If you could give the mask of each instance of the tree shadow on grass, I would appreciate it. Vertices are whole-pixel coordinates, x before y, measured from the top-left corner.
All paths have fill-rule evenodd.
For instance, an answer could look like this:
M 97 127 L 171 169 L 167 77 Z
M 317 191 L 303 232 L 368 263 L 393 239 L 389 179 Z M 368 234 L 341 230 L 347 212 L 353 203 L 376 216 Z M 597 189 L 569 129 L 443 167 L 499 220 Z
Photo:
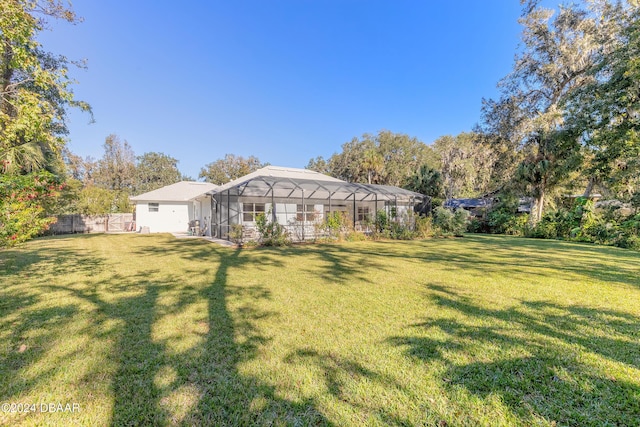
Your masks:
M 332 424 L 316 409 L 316 404 L 311 400 L 292 401 L 278 396 L 275 387 L 248 375 L 240 374 L 238 364 L 255 358 L 259 348 L 270 340 L 257 326 L 256 321 L 278 314 L 260 308 L 251 301 L 270 299 L 270 292 L 260 284 L 233 285 L 229 283 L 229 275 L 238 270 L 249 268 L 258 270 L 279 264 L 278 259 L 271 254 L 254 251 L 247 253 L 240 250 L 216 247 L 207 243 L 189 244 L 185 247 L 183 242 L 169 242 L 173 254 L 178 253 L 181 258 L 194 262 L 194 273 L 211 276 L 209 285 L 197 291 L 197 297 L 207 301 L 207 318 L 202 342 L 184 354 L 174 354 L 165 350 L 161 370 L 171 373 L 169 382 L 154 386 L 161 396 L 156 402 L 157 406 L 166 408 L 167 419 L 170 424 L 193 425 L 328 425 Z M 152 253 L 162 256 L 164 249 L 145 247 L 141 253 Z M 229 299 L 243 302 L 230 313 Z M 179 309 L 175 305 L 171 310 Z
M 110 355 L 114 369 L 96 369 L 85 376 L 82 383 L 110 381 L 113 398 L 111 425 L 171 424 L 178 425 L 264 425 L 281 424 L 330 425 L 318 408 L 320 403 L 311 398 L 287 400 L 275 386 L 242 371 L 241 364 L 256 358 L 260 349 L 270 342 L 269 332 L 260 329 L 260 320 L 279 315 L 257 303 L 272 298 L 268 287 L 261 285 L 261 272 L 285 266 L 282 258 L 307 259 L 309 254 L 323 265 L 320 274 L 324 280 L 347 284 L 350 279 L 364 280 L 373 268 L 391 268 L 380 265 L 381 257 L 412 263 L 449 262 L 455 268 L 475 268 L 479 275 L 497 269 L 497 265 L 474 265 L 475 253 L 453 254 L 451 248 L 434 253 L 432 244 L 415 245 L 402 243 L 379 244 L 374 251 L 355 245 L 308 248 L 237 250 L 222 248 L 203 242 L 151 238 L 147 241 L 130 236 L 138 244 L 131 249 L 140 261 L 136 268 L 104 274 L 111 266 L 97 252 L 77 249 L 18 251 L 14 263 L 25 253 L 28 259 L 7 275 L 30 274 L 39 266 L 61 276 L 69 271 L 87 278 L 81 283 L 39 285 L 39 289 L 70 295 L 70 300 L 57 306 L 65 313 L 33 309 L 15 318 L 18 308 L 12 305 L 0 321 L 15 322 L 16 331 L 45 326 L 38 319 L 72 318 L 90 312 L 92 321 L 84 333 L 99 340 L 111 340 Z M 431 286 L 430 292 L 436 305 L 458 314 L 455 319 L 430 318 L 416 327 L 416 333 L 391 339 L 392 343 L 406 348 L 407 354 L 422 361 L 442 360 L 446 368 L 442 378 L 447 387 L 460 389 L 480 398 L 499 395 L 523 424 L 552 419 L 575 425 L 580 410 L 598 422 L 609 417 L 617 422 L 631 424 L 638 411 L 637 385 L 620 375 L 612 375 L 580 358 L 580 353 L 637 370 L 637 338 L 632 329 L 640 319 L 625 313 L 543 303 L 524 303 L 516 309 L 489 309 L 442 287 Z M 348 398 L 344 388 L 350 377 L 404 393 L 403 389 L 389 378 L 348 359 L 310 349 L 292 352 L 291 363 L 312 364 L 325 374 L 327 392 L 337 400 Z M 357 412 L 372 414 L 374 422 L 402 425 L 411 423 L 387 409 L 350 401 Z M 168 336 L 158 336 L 155 328 L 163 318 L 172 319 L 202 301 L 205 306 L 202 316 L 174 324 Z M 23 292 L 14 285 L 4 295 L 20 297 L 23 305 L 30 308 L 49 293 Z M 190 334 L 196 341 L 179 349 L 175 345 L 182 328 L 195 328 Z M 488 250 L 501 250 L 514 262 L 506 267 L 509 272 L 517 271 L 516 253 L 506 247 L 488 245 Z M 618 407 L 593 408 L 591 403 L 599 399 L 620 401 L 631 417 Z M 232 279 L 235 273 L 253 269 L 251 283 L 238 284 Z M 21 391 L 25 392 L 49 381 L 50 376 L 39 377 Z M 31 360 L 15 358 L 11 366 L 33 364 Z M 543 262 L 543 253 L 538 253 L 528 266 Z M 477 351 L 491 351 L 481 360 L 472 356 Z M 18 396 L 18 391 L 5 392 L 6 400 Z M 14 381 L 19 379 L 14 368 L 8 370 Z M 177 264 L 175 272 L 160 263 Z M 512 378 L 522 374 L 522 385 Z M 144 265 L 147 259 L 159 265 Z M 630 277 L 619 279 L 630 284 Z M 43 348 L 39 359 L 49 350 Z
M 390 267 L 378 262 L 378 255 L 374 257 L 366 257 L 356 248 L 349 245 L 335 244 L 321 244 L 317 245 L 306 245 L 299 247 L 292 247 L 279 250 L 282 257 L 304 257 L 306 264 L 316 261 L 313 266 L 307 267 L 300 265 L 301 268 L 305 268 L 310 275 L 316 276 L 328 283 L 344 285 L 356 280 L 372 284 L 372 272 L 384 273 L 390 271 Z
M 59 296 L 44 292 L 42 272 L 48 276 L 46 284 L 57 280 L 57 275 L 83 272 L 89 275 L 100 269 L 102 258 L 69 249 L 53 248 L 32 243 L 23 247 L 0 251 L 0 327 L 3 344 L 0 348 L 0 402 L 18 402 L 20 397 L 31 395 L 41 396 L 47 384 L 55 384 L 64 373 L 66 364 L 71 360 L 82 359 L 83 349 L 75 346 L 61 346 L 60 342 L 64 341 L 69 330 L 73 329 L 77 316 L 82 316 L 82 311 L 77 305 Z M 0 423 L 18 424 L 22 420 L 35 417 L 36 413 L 2 413 L 0 417 Z M 62 265 L 68 266 L 63 272 L 59 271 Z
M 308 400 L 295 402 L 277 396 L 275 388 L 256 379 L 238 372 L 238 363 L 255 358 L 258 347 L 270 340 L 254 326 L 257 320 L 274 314 L 262 311 L 249 302 L 230 314 L 227 306 L 229 298 L 270 298 L 269 292 L 259 285 L 231 287 L 228 283 L 229 270 L 249 267 L 246 263 L 255 259 L 255 253 L 248 259 L 244 257 L 242 251 L 225 249 L 216 251 L 221 259 L 210 285 L 201 292 L 208 302 L 208 334 L 193 363 L 188 370 L 190 375 L 179 377 L 178 383 L 194 385 L 198 392 L 198 401 L 182 423 L 189 425 L 266 425 L 281 424 L 327 425 L 331 424 L 315 408 L 314 402 Z
M 153 385 L 153 377 L 155 366 L 162 357 L 162 348 L 151 339 L 152 328 L 155 318 L 155 309 L 157 298 L 163 287 L 148 280 L 156 271 L 147 270 L 128 275 L 115 273 L 102 280 L 89 280 L 92 286 L 64 285 L 51 284 L 42 286 L 46 291 L 67 294 L 71 300 L 82 301 L 85 312 L 90 311 L 92 320 L 82 332 L 91 336 L 95 339 L 107 340 L 111 345 L 107 365 L 115 365 L 115 371 L 101 365 L 93 371 L 87 373 L 77 382 L 90 389 L 93 381 L 104 381 L 111 377 L 112 391 L 114 397 L 112 419 L 112 425 L 129 425 L 149 423 L 166 423 L 166 414 L 154 407 L 153 401 L 158 397 Z
M 260 268 L 260 263 L 277 263 L 277 259 L 267 254 L 243 257 L 241 252 L 210 245 L 167 241 L 163 248 L 138 243 L 137 256 L 154 255 L 154 262 L 163 262 L 163 254 L 169 263 L 178 258 L 186 261 L 175 274 L 150 266 L 133 269 L 126 267 L 120 271 L 89 249 L 50 250 L 41 248 L 17 251 L 8 275 L 22 274 L 33 268 L 42 268 L 44 277 L 47 273 L 64 274 L 65 270 L 85 278 L 79 283 L 51 281 L 34 287 L 33 292 L 18 299 L 1 313 L 0 322 L 8 322 L 14 342 L 26 331 L 61 327 L 63 322 L 71 323 L 79 316 L 88 318 L 88 325 L 80 332 L 108 345 L 103 366 L 96 366 L 74 382 L 78 384 L 78 391 L 91 393 L 93 383 L 110 383 L 113 400 L 110 419 L 91 420 L 94 424 L 129 425 L 265 425 L 281 424 L 331 425 L 311 400 L 292 401 L 278 396 L 274 386 L 239 371 L 238 365 L 255 357 L 259 347 L 270 340 L 255 324 L 262 319 L 276 314 L 261 309 L 250 301 L 270 299 L 269 291 L 260 284 L 232 285 L 228 276 L 239 269 Z M 51 372 L 44 372 L 27 383 L 20 380 L 24 369 L 34 366 L 58 343 L 50 342 L 50 346 L 31 350 L 27 359 L 15 351 L 3 358 L 3 382 L 11 386 L 0 391 L 3 402 L 27 395 L 34 390 L 51 387 Z M 172 327 L 165 326 L 169 336 L 158 335 L 158 324 L 165 318 L 171 319 L 198 304 L 206 305 L 206 313 L 196 325 L 197 317 L 187 317 Z M 50 309 L 40 310 L 33 306 L 49 294 L 67 302 Z M 180 340 L 181 328 L 191 328 L 186 335 L 193 341 L 179 348 L 175 344 Z M 230 312 L 229 298 L 240 301 L 241 305 Z M 9 296 L 16 297 L 24 287 L 17 284 Z
M 360 424 L 381 424 L 395 426 L 407 426 L 413 424 L 409 418 L 404 418 L 391 409 L 380 405 L 378 399 L 373 399 L 363 391 L 353 392 L 363 387 L 368 390 L 374 389 L 379 393 L 382 388 L 387 395 L 407 395 L 411 394 L 394 377 L 377 372 L 355 361 L 338 354 L 330 352 L 321 352 L 308 348 L 306 349 L 299 349 L 290 353 L 285 357 L 284 361 L 289 364 L 313 367 L 320 372 L 319 378 L 327 393 L 343 406 L 349 407 L 349 411 L 357 412 Z
M 0 401 L 4 402 L 11 401 L 21 394 L 27 393 L 41 384 L 51 380 L 64 360 L 78 355 L 79 349 L 58 349 L 49 357 L 49 353 L 56 345 L 56 339 L 64 334 L 65 329 L 72 323 L 79 310 L 75 304 L 62 300 L 53 302 L 52 297 L 43 293 L 40 287 L 39 272 L 43 269 L 52 270 L 62 265 L 68 265 L 67 273 L 100 268 L 101 259 L 90 255 L 80 254 L 73 250 L 40 248 L 32 245 L 25 248 L 19 248 L 0 251 L 0 319 L 0 330 L 6 333 L 0 353 Z M 31 367 L 45 360 L 47 365 L 27 374 Z
M 541 302 L 525 302 L 518 306 L 505 309 L 493 309 L 477 304 L 472 300 L 440 286 L 430 285 L 431 298 L 437 305 L 455 313 L 454 317 L 429 319 L 415 326 L 417 334 L 390 338 L 391 343 L 404 347 L 407 355 L 426 362 L 441 361 L 447 367 L 441 378 L 451 392 L 459 388 L 484 399 L 498 395 L 502 402 L 509 407 L 522 424 L 550 423 L 556 422 L 562 425 L 633 425 L 640 417 L 640 385 L 631 373 L 640 371 L 640 338 L 638 330 L 639 318 L 623 312 Z
M 488 260 L 483 256 L 478 268 L 487 272 L 522 272 L 522 267 L 528 267 L 524 273 L 530 276 L 531 269 L 535 269 L 537 275 L 545 277 L 555 277 L 555 270 L 566 272 L 585 279 L 604 281 L 611 283 L 618 283 L 636 287 L 640 287 L 640 252 L 618 248 L 585 243 L 503 236 L 481 235 L 466 235 L 463 240 L 476 250 L 492 254 L 498 259 Z M 612 260 L 616 261 L 612 269 Z
M 451 269 L 461 269 L 467 274 L 483 278 L 490 274 L 494 274 L 520 276 L 530 281 L 539 278 L 557 278 L 557 272 L 560 271 L 579 280 L 594 280 L 620 284 L 640 288 L 640 253 L 624 249 L 569 242 L 486 235 L 467 235 L 463 238 L 449 239 L 430 239 L 422 241 L 391 241 L 373 242 L 363 247 L 356 245 L 326 245 L 330 248 L 336 247 L 333 255 L 330 250 L 326 257 L 335 267 L 343 266 L 346 277 L 352 277 L 348 269 L 355 266 L 355 272 L 361 271 L 366 278 L 367 269 L 360 270 L 360 262 L 367 262 L 369 268 L 377 268 L 376 258 L 396 259 L 406 265 L 431 263 L 437 267 L 446 266 Z
M 251 301 L 271 298 L 269 291 L 260 284 L 231 285 L 228 275 L 245 268 L 257 269 L 257 275 L 261 269 L 278 264 L 278 259 L 267 253 L 252 253 L 248 256 L 239 250 L 220 248 L 204 242 L 189 242 L 169 241 L 167 246 L 160 248 L 145 246 L 138 255 L 175 256 L 190 262 L 191 274 L 210 277 L 208 286 L 192 288 L 193 294 L 187 298 L 178 298 L 165 314 L 178 312 L 194 299 L 206 301 L 206 318 L 203 323 L 200 343 L 182 352 L 171 351 L 171 342 L 154 340 L 154 345 L 158 346 L 159 357 L 145 373 L 133 390 L 121 390 L 122 399 L 116 398 L 113 426 L 148 421 L 184 425 L 268 425 L 279 424 L 330 425 L 329 421 L 316 409 L 315 401 L 307 400 L 294 402 L 278 396 L 274 387 L 251 376 L 239 373 L 238 365 L 255 357 L 259 348 L 270 340 L 255 324 L 262 319 L 276 314 L 259 308 Z M 144 402 L 134 403 L 128 398 L 142 387 L 150 389 L 152 394 Z M 242 301 L 242 305 L 230 312 L 229 299 Z M 140 407 L 151 408 L 151 412 L 140 414 Z M 127 374 L 113 381 L 127 380 Z M 165 379 L 158 380 L 158 374 L 164 374 Z M 164 414 L 158 419 L 158 411 Z
M 23 375 L 31 365 L 45 357 L 55 344 L 51 339 L 51 335 L 55 335 L 55 331 L 64 327 L 78 311 L 74 305 L 64 305 L 57 307 L 42 308 L 26 311 L 22 311 L 14 320 L 1 324 L 2 330 L 10 330 L 9 336 L 5 338 L 5 350 L 0 362 L 0 402 L 11 402 L 13 398 L 25 390 L 29 390 L 41 383 L 51 380 L 59 364 L 64 358 L 73 356 L 73 351 L 66 352 L 62 355 L 57 357 L 55 363 L 50 363 L 46 369 L 40 369 L 37 374 Z M 13 301 L 26 306 L 33 302 L 28 299 Z M 0 318 L 4 319 L 6 314 L 4 310 L 0 310 Z

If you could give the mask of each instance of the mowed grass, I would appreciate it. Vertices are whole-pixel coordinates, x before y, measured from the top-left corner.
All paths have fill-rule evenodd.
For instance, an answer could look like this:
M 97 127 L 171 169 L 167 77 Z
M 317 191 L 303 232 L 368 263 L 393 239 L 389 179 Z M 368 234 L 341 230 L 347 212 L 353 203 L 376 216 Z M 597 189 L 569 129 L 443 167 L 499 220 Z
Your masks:
M 19 249 L 0 251 L 0 403 L 37 404 L 36 413 L 0 412 L 0 425 L 344 425 L 509 426 L 513 425 L 640 426 L 640 254 L 622 249 L 494 236 L 473 236 L 412 242 L 363 242 L 334 245 L 310 245 L 281 249 L 232 249 L 197 240 L 177 240 L 167 235 L 82 235 L 34 240 Z M 40 403 L 80 404 L 80 412 L 40 412 Z

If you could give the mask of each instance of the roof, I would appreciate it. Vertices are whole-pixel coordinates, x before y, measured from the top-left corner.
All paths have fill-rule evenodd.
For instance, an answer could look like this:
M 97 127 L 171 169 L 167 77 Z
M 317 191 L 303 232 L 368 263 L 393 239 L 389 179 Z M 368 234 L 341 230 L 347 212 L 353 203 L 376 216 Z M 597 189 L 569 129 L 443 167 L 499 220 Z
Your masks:
M 197 198 L 218 187 L 217 185 L 205 182 L 183 181 L 173 184 L 145 193 L 129 198 L 133 201 L 188 201 Z
M 267 166 L 210 191 L 209 194 L 216 194 L 228 191 L 235 196 L 247 196 L 262 197 L 273 196 L 277 198 L 308 198 L 342 200 L 350 199 L 354 197 L 358 200 L 393 200 L 398 197 L 403 198 L 423 198 L 423 195 L 396 187 L 376 185 L 351 183 L 310 170 L 272 166 Z
M 481 198 L 455 198 L 446 200 L 444 204 L 444 208 L 455 209 L 460 209 L 458 208 L 467 209 L 491 208 L 495 200 L 493 197 L 483 197 Z M 519 197 L 518 203 L 517 212 L 522 213 L 527 213 L 531 212 L 531 206 L 533 202 L 533 198 L 529 197 Z
M 487 207 L 491 205 L 491 199 L 481 198 L 459 198 L 457 199 L 449 199 L 444 202 L 444 207 L 452 209 L 465 208 L 474 208 Z
M 346 183 L 345 181 L 307 169 L 292 168 L 273 166 L 266 166 L 235 180 L 229 182 L 215 189 L 215 192 L 221 192 L 226 190 L 246 183 L 257 178 L 278 178 L 286 180 L 311 180 L 327 182 L 333 182 Z

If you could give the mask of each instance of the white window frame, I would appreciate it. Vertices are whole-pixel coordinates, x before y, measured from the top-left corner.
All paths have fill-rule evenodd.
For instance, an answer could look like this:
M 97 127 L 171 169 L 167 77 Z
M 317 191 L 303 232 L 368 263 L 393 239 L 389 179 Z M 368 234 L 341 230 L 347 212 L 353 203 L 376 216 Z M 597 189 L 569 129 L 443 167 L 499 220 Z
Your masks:
M 242 217 L 243 223 L 252 223 L 256 221 L 257 215 L 262 214 L 266 215 L 266 203 L 242 202 Z M 255 206 L 261 206 L 263 210 L 257 210 Z M 250 219 L 246 219 L 245 215 L 250 215 Z

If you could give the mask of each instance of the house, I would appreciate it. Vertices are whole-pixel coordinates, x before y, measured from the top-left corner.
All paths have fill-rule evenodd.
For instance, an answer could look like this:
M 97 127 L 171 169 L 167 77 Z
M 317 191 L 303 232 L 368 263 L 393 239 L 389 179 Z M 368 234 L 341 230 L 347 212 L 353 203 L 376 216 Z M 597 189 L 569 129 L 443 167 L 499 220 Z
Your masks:
M 214 184 L 201 182 L 182 181 L 130 198 L 135 205 L 136 219 L 136 224 L 139 230 L 145 228 L 151 232 L 180 232 L 184 233 L 190 231 L 196 232 L 196 225 L 199 229 L 198 234 L 210 235 L 210 229 L 207 225 L 211 218 L 211 198 L 206 193 L 218 187 Z
M 494 194 L 486 195 L 480 198 L 454 198 L 446 200 L 442 207 L 452 210 L 465 209 L 474 217 L 482 219 L 498 200 Z M 531 197 L 520 197 L 518 200 L 518 204 L 516 213 L 521 214 L 530 213 L 533 200 Z
M 368 221 L 374 219 L 377 211 L 384 210 L 388 217 L 402 220 L 428 197 L 421 194 L 393 186 L 351 183 L 310 170 L 272 166 L 267 166 L 221 186 L 208 183 L 184 181 L 130 198 L 136 205 L 136 217 L 137 227 L 148 227 L 150 232 L 192 232 L 222 239 L 230 239 L 229 233 L 234 225 L 240 224 L 248 238 L 256 238 L 256 220 L 259 215 L 266 215 L 269 220 L 280 223 L 295 241 L 302 241 L 313 237 L 318 225 L 332 212 L 343 212 L 350 220 L 356 229 L 364 229 Z
M 447 199 L 443 205 L 446 208 L 452 210 L 464 209 L 470 212 L 471 215 L 478 218 L 483 217 L 486 211 L 493 205 L 494 199 L 486 197 L 484 198 L 457 198 Z
M 401 220 L 428 196 L 392 186 L 351 183 L 310 170 L 272 166 L 268 166 L 209 191 L 212 201 L 210 228 L 212 236 L 229 240 L 229 232 L 233 225 L 240 224 L 250 239 L 256 235 L 256 218 L 261 214 L 267 215 L 270 221 L 278 222 L 287 230 L 293 240 L 301 241 L 313 237 L 318 225 L 332 212 L 343 212 L 354 224 L 355 229 L 364 229 L 368 220 L 373 220 L 378 210 L 384 210 L 389 217 Z

